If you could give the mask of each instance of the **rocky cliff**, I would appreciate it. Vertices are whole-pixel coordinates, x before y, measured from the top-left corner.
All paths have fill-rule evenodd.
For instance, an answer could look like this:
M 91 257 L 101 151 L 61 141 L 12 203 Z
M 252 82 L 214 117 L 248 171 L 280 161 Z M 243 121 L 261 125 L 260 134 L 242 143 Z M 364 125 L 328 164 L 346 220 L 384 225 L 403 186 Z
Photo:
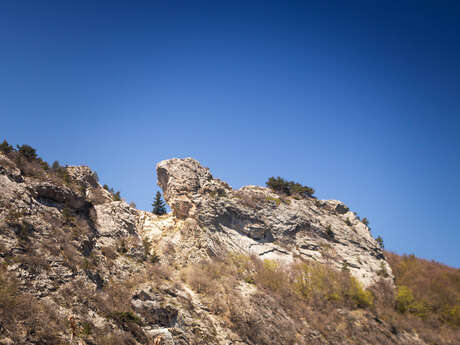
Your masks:
M 388 280 L 392 279 L 391 269 L 385 260 L 381 248 L 371 235 L 368 227 L 342 202 L 334 200 L 319 200 L 313 197 L 305 198 L 283 197 L 264 187 L 247 186 L 235 191 L 227 184 L 218 179 L 214 179 L 209 170 L 203 167 L 195 159 L 172 159 L 161 162 L 157 165 L 158 183 L 163 190 L 165 198 L 173 211 L 173 215 L 179 219 L 193 219 L 203 231 L 207 233 L 206 249 L 210 256 L 224 255 L 229 250 L 287 262 L 297 260 L 312 260 L 323 263 L 332 263 L 338 269 L 346 268 L 367 287 L 382 278 L 383 272 Z
M 395 331 L 394 326 L 378 318 L 374 312 L 361 306 L 359 302 L 330 309 L 324 315 L 299 297 L 262 284 L 263 273 L 284 274 L 283 267 L 304 262 L 313 262 L 335 268 L 343 281 L 354 283 L 345 276 L 349 271 L 365 288 L 384 283 L 391 290 L 392 274 L 381 249 L 369 233 L 369 229 L 340 201 L 281 196 L 264 187 L 248 186 L 235 191 L 224 182 L 214 178 L 209 171 L 191 158 L 166 160 L 157 165 L 158 182 L 172 210 L 171 214 L 159 216 L 132 208 L 125 201 L 114 201 L 114 197 L 98 183 L 96 175 L 87 167 L 66 167 L 55 173 L 47 169 L 25 173 L 18 158 L 0 154 L 0 344 L 223 344 L 425 344 L 416 335 L 405 331 Z M 273 279 L 274 284 L 281 284 L 280 279 Z

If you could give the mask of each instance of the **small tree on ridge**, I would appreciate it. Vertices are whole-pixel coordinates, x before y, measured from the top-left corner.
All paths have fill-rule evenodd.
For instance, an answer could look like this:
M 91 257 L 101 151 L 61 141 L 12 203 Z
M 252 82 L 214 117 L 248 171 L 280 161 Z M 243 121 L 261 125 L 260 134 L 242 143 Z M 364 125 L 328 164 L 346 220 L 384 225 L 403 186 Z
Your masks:
M 166 209 L 165 204 L 161 197 L 161 193 L 158 191 L 156 194 L 155 199 L 152 205 L 153 207 L 152 213 L 156 214 L 157 215 L 162 215 L 167 213 Z

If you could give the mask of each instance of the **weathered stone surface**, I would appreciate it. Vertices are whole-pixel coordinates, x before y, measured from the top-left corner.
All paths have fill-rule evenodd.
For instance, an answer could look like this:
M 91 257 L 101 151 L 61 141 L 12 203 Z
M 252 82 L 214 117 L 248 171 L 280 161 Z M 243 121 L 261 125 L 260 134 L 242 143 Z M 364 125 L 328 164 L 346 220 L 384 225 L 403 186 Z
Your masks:
M 160 162 L 157 167 L 158 184 L 163 190 L 164 196 L 172 209 L 175 216 L 179 218 L 184 219 L 197 213 L 195 199 L 204 193 L 217 194 L 229 189 L 229 186 L 221 181 L 213 178 L 208 169 L 203 167 L 195 160 L 191 158 L 179 159 L 176 158 Z
M 220 301 L 221 291 L 216 291 L 211 304 L 208 297 L 197 293 L 181 281 L 178 273 L 190 263 L 232 252 L 252 254 L 281 261 L 308 260 L 334 263 L 339 269 L 346 265 L 351 272 L 367 285 L 376 280 L 383 266 L 391 273 L 380 249 L 370 235 L 367 227 L 339 201 L 284 198 L 263 187 L 249 186 L 234 191 L 224 182 L 214 178 L 208 170 L 192 159 L 171 159 L 158 164 L 159 183 L 173 212 L 162 216 L 134 209 L 123 201 L 112 201 L 112 196 L 100 186 L 94 173 L 87 167 L 65 167 L 70 179 L 65 183 L 23 175 L 14 162 L 0 153 L 0 265 L 16 278 L 19 292 L 29 294 L 49 307 L 46 311 L 55 313 L 56 320 L 64 320 L 65 327 L 54 334 L 64 343 L 89 345 L 109 342 L 95 340 L 98 332 L 109 332 L 122 342 L 127 334 L 134 340 L 130 344 L 177 345 L 214 345 L 257 344 L 245 340 L 235 332 L 235 323 L 240 322 L 251 331 L 255 328 L 263 344 L 365 344 L 337 338 L 332 340 L 309 324 L 308 320 L 302 321 L 302 335 L 295 329 L 297 322 L 282 308 L 272 308 L 276 303 L 271 296 L 252 284 L 241 282 L 241 286 L 231 286 L 225 298 L 241 294 L 239 320 L 229 316 L 228 310 L 211 311 Z M 40 333 L 18 323 L 16 332 L 7 333 L 0 319 L 0 342 L 7 344 L 43 344 L 49 342 L 40 338 Z M 391 344 L 424 344 L 411 334 L 393 335 L 388 326 L 371 318 L 369 313 L 359 318 L 367 329 L 377 332 Z M 70 330 L 71 320 L 75 320 L 78 330 L 72 337 Z M 85 322 L 91 322 L 91 332 L 83 332 Z M 291 333 L 297 337 L 295 341 L 285 335 Z M 135 315 L 125 313 L 129 308 Z M 293 332 L 280 332 L 286 328 Z
M 298 199 L 281 196 L 264 187 L 250 186 L 244 187 L 239 190 L 232 190 L 228 185 L 212 176 L 208 169 L 203 167 L 195 160 L 190 158 L 180 159 L 176 158 L 160 162 L 157 167 L 160 188 L 164 190 L 165 199 L 171 207 L 174 214 L 182 219 L 191 218 L 195 219 L 201 228 L 208 232 L 207 240 L 208 252 L 220 255 L 228 249 L 280 260 L 290 263 L 296 257 L 308 260 L 333 263 L 338 269 L 346 267 L 357 278 L 367 286 L 381 279 L 384 270 L 390 281 L 392 278 L 391 269 L 386 261 L 379 245 L 371 236 L 367 227 L 342 202 L 334 200 L 317 200 L 313 198 Z
M 110 202 L 112 201 L 112 197 L 110 193 L 106 190 L 102 188 L 98 181 L 98 177 L 96 173 L 92 171 L 89 167 L 85 166 L 67 166 L 66 171 L 69 175 L 71 179 L 81 186 L 84 190 L 86 199 L 95 205 Z
M 8 177 L 11 181 L 20 183 L 24 180 L 19 169 L 16 166 L 10 159 L 1 153 L 0 154 L 0 175 L 4 175 Z

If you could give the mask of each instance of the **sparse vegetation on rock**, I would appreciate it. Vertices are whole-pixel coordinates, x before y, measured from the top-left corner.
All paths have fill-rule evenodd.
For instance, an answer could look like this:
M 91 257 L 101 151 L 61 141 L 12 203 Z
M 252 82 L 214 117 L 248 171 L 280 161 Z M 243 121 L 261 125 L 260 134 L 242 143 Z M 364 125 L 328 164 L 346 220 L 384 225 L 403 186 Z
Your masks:
M 288 181 L 278 176 L 279 177 L 271 177 L 267 180 L 266 185 L 274 191 L 278 193 L 283 194 L 290 196 L 293 195 L 293 196 L 297 195 L 303 197 L 312 197 L 315 192 L 315 190 L 309 186 L 305 186 L 293 181 Z
M 340 201 L 322 200 L 319 204 L 309 197 L 292 198 L 263 187 L 250 186 L 236 192 L 192 159 L 164 161 L 159 164 L 158 177 L 166 199 L 174 214 L 158 217 L 149 212 L 137 210 L 122 200 L 115 202 L 109 187 L 103 188 L 88 167 L 63 167 L 57 162 L 47 170 L 39 164 L 38 157 L 29 159 L 13 149 L 9 150 L 6 145 L 0 146 L 0 320 L 0 344 L 98 344 L 211 345 L 246 344 L 250 345 L 351 344 L 449 345 L 460 343 L 458 271 L 439 264 L 383 252 L 366 229 Z M 345 216 L 353 219 L 353 230 L 344 224 Z

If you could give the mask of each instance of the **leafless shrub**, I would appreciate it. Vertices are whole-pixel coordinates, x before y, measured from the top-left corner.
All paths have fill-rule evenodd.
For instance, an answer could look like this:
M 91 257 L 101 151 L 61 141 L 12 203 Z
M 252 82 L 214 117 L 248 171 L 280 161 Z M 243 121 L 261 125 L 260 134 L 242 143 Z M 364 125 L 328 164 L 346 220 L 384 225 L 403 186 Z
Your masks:
M 27 294 L 19 291 L 14 277 L 1 266 L 0 269 L 0 318 L 2 321 L 2 325 L 12 337 L 15 343 L 24 343 L 24 339 L 28 339 L 28 342 L 34 343 L 53 344 L 60 344 L 61 340 L 58 335 L 66 332 L 66 326 L 60 317 L 56 314 L 55 309 Z
M 232 195 L 236 198 L 237 198 L 240 204 L 249 208 L 256 208 L 260 207 L 263 203 L 269 202 L 271 201 L 266 199 L 264 194 L 262 193 L 246 192 L 242 190 L 236 190 L 238 191 L 234 191 Z

